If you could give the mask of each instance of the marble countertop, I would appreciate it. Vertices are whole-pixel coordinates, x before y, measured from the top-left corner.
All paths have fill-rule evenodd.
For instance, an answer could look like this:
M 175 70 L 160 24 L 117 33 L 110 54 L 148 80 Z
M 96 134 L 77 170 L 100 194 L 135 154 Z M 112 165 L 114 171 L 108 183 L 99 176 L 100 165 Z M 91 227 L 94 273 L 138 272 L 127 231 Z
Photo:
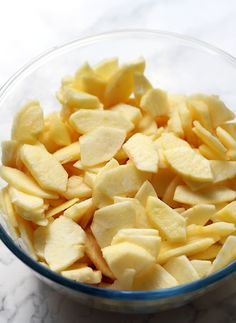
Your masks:
M 4 83 L 11 74 L 33 57 L 49 48 L 75 38 L 105 31 L 129 28 L 144 28 L 166 30 L 187 34 L 211 43 L 236 56 L 236 0 L 137 0 L 133 1 L 121 0 L 69 0 L 65 1 L 45 0 L 38 1 L 22 0 L 1 2 L 0 21 L 0 37 L 1 41 L 0 62 L 0 85 Z M 214 292 L 188 305 L 178 309 L 153 315 L 124 315 L 97 311 L 74 303 L 63 296 L 56 293 L 37 279 L 28 268 L 12 255 L 1 242 L 0 245 L 0 323 L 69 323 L 84 322 L 88 323 L 97 322 L 140 322 L 144 323 L 161 322 L 190 323 L 236 323 L 236 281 L 232 279 L 216 293 Z

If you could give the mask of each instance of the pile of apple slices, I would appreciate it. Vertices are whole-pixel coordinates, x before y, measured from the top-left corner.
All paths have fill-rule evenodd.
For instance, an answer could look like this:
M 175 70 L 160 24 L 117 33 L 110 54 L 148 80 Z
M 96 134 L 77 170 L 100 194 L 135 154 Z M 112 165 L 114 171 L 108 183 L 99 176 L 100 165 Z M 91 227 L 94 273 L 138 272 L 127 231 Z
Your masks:
M 87 62 L 77 70 L 74 76 L 63 79 L 57 95 L 62 109 L 45 117 L 39 103 L 33 100 L 22 107 L 14 118 L 11 139 L 2 143 L 2 165 L 0 169 L 0 176 L 8 184 L 0 192 L 0 204 L 9 226 L 12 237 L 23 241 L 27 250 L 34 259 L 65 277 L 73 280 L 106 288 L 130 290 L 146 290 L 172 287 L 202 278 L 224 267 L 236 259 L 236 125 L 233 114 L 217 96 L 197 95 L 189 96 L 168 94 L 160 89 L 155 89 L 144 75 L 145 63 L 143 58 L 120 66 L 116 57 L 102 62 L 92 68 Z

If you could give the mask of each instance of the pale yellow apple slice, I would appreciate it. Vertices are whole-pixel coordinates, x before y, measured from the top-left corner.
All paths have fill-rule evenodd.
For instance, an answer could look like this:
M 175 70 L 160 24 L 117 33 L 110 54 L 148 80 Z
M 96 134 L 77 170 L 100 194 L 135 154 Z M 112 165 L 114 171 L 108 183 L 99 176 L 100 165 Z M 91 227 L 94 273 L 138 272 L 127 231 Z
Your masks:
M 136 221 L 136 211 L 133 203 L 128 201 L 123 202 L 107 206 L 100 209 L 95 212 L 91 226 L 91 229 L 97 241 L 101 248 L 108 246 L 111 242 L 114 236 L 120 229 L 125 228 L 130 228 L 135 227 Z
M 231 149 L 234 150 L 236 149 L 236 141 L 225 129 L 221 127 L 217 127 L 216 130 L 217 137 L 218 137 L 221 142 L 227 149 Z
M 136 107 L 126 104 L 120 103 L 111 108 L 110 110 L 113 111 L 119 112 L 125 118 L 134 124 L 136 124 L 141 120 L 142 116 L 140 109 Z
M 154 228 L 158 228 L 165 237 L 165 238 L 172 242 L 184 242 L 186 239 L 186 229 L 185 220 L 180 214 L 175 211 L 162 201 L 159 198 L 150 196 L 147 201 L 146 210 L 150 221 Z
M 65 269 L 74 263 L 74 262 L 83 257 L 84 253 L 85 233 L 81 227 L 76 223 L 70 219 L 61 215 L 60 217 L 53 222 L 49 224 L 44 253 L 45 258 L 51 269 L 56 271 L 60 271 Z
M 188 209 L 181 214 L 186 220 L 186 224 L 188 225 L 193 224 L 200 225 L 204 225 L 209 221 L 211 217 L 216 211 L 216 209 L 214 205 L 210 204 L 198 204 L 200 205 L 196 205 L 191 208 Z
M 200 277 L 190 261 L 185 255 L 180 256 L 172 258 L 164 265 L 164 269 L 170 274 L 177 280 L 179 284 L 183 284 L 191 282 L 200 278 Z
M 126 135 L 124 130 L 108 127 L 99 127 L 94 130 L 84 135 L 79 138 L 80 145 L 81 161 L 83 165 L 88 166 L 93 166 L 109 160 L 118 152 L 122 145 L 125 139 Z
M 191 240 L 186 243 L 186 244 L 178 246 L 174 246 L 168 250 L 160 251 L 160 253 L 158 257 L 158 261 L 161 265 L 165 263 L 171 258 L 183 255 L 186 255 L 187 257 L 192 256 L 205 250 L 211 246 L 216 242 L 213 238 L 201 238 L 203 239 L 199 239 L 191 241 Z
M 72 199 L 67 201 L 59 205 L 54 208 L 53 208 L 46 212 L 46 217 L 49 218 L 54 216 L 60 213 L 61 213 L 67 209 L 71 207 L 80 200 L 78 198 L 74 198 Z
M 223 221 L 233 223 L 236 225 L 236 201 L 233 201 L 224 207 L 215 214 L 215 216 L 219 221 Z
M 235 177 L 236 175 L 236 161 L 228 161 L 212 160 L 210 163 L 212 171 L 214 178 L 214 183 L 218 183 Z
M 142 97 L 148 90 L 152 89 L 152 86 L 148 79 L 142 74 L 144 73 L 136 72 L 134 74 L 134 94 L 137 101 L 140 102 L 140 101 Z
M 22 160 L 25 165 L 31 174 L 34 178 L 39 184 L 42 188 L 54 191 L 60 193 L 65 192 L 68 180 L 68 176 L 65 170 L 52 154 L 48 153 L 45 149 L 40 146 L 35 146 L 26 144 L 21 147 L 20 154 Z
M 212 123 L 210 113 L 208 107 L 208 105 L 204 102 L 200 100 L 195 99 L 191 99 L 187 101 L 188 103 L 188 107 L 191 112 L 192 118 L 192 120 L 196 120 L 200 122 L 203 126 L 205 128 L 211 131 L 212 129 Z
M 128 165 L 122 165 L 115 168 L 107 171 L 99 176 L 96 181 L 95 186 L 93 193 L 93 197 L 94 203 L 98 206 L 104 202 L 97 198 L 97 193 L 105 195 L 108 198 L 113 199 L 113 197 L 119 195 L 124 196 L 135 195 L 138 190 L 145 180 L 147 180 L 149 176 L 148 173 L 141 172 L 134 166 L 130 164 Z
M 44 253 L 46 242 L 48 231 L 48 227 L 46 226 L 47 227 L 39 226 L 33 233 L 33 239 L 35 251 L 37 255 L 40 259 L 45 259 L 44 254 Z
M 20 191 L 12 187 L 10 187 L 9 192 L 11 201 L 13 204 L 17 213 L 18 214 L 25 219 L 29 221 L 31 221 L 39 225 L 45 226 L 49 223 L 45 216 L 44 207 L 44 202 L 42 198 L 27 194 Z
M 195 121 L 193 122 L 194 126 L 193 130 L 196 135 L 201 139 L 204 144 L 208 146 L 215 151 L 216 151 L 216 153 L 222 156 L 222 155 L 224 156 L 226 154 L 227 150 L 224 145 L 220 142 L 216 136 L 215 136 L 209 131 L 202 126 L 198 121 Z
M 200 278 L 206 277 L 208 274 L 211 267 L 211 261 L 205 260 L 191 260 L 191 263 L 194 268 L 198 274 Z
M 123 242 L 114 245 L 103 248 L 102 251 L 104 257 L 115 277 L 119 279 L 122 275 L 125 269 L 129 268 L 135 270 L 137 274 L 144 271 L 150 267 L 155 264 L 155 258 L 148 253 L 145 249 L 135 244 L 127 242 Z
M 168 288 L 177 286 L 178 284 L 177 280 L 170 274 L 164 268 L 158 264 L 156 264 L 150 268 L 143 273 L 137 276 L 134 282 L 134 290 L 156 290 L 164 288 Z
M 212 245 L 206 249 L 200 252 L 194 254 L 191 258 L 191 259 L 202 260 L 213 260 L 217 255 L 221 249 L 222 247 L 222 245 L 216 243 Z
M 177 148 L 169 149 L 164 151 L 165 156 L 169 164 L 172 168 L 175 171 L 179 174 L 185 177 L 194 181 L 201 182 L 213 182 L 213 176 L 210 165 L 209 161 L 196 152 L 192 149 L 187 147 L 179 147 Z
M 100 283 L 102 279 L 102 275 L 100 271 L 94 270 L 91 268 L 87 266 L 83 266 L 83 267 L 76 269 L 68 270 L 64 270 L 61 272 L 62 276 L 63 276 L 69 279 L 83 283 L 88 284 L 96 284 Z
M 5 140 L 7 141 L 2 141 L 1 145 L 2 159 L 2 164 L 6 166 L 12 167 L 16 167 L 17 159 L 19 144 L 16 140 Z
M 56 159 L 62 164 L 69 163 L 67 162 L 77 161 L 80 157 L 80 144 L 79 142 L 75 142 L 67 146 L 62 148 L 58 150 L 53 154 Z
M 216 96 L 215 95 L 209 96 L 198 94 L 193 97 L 194 99 L 201 100 L 207 104 L 212 122 L 213 127 L 215 128 L 225 122 L 231 120 L 233 120 L 235 117 L 234 113 L 228 109 L 224 103 Z
M 93 212 L 94 208 L 93 201 L 92 203 L 92 198 L 90 198 L 75 204 L 71 206 L 64 211 L 63 215 L 70 218 L 76 222 L 80 222 L 80 221 L 86 213 L 91 212 Z
M 147 200 L 149 196 L 157 197 L 156 191 L 155 190 L 151 183 L 149 181 L 145 181 L 139 189 L 135 196 L 136 199 L 141 203 L 143 207 L 146 207 Z
M 106 81 L 108 81 L 113 74 L 118 70 L 118 59 L 117 57 L 113 57 L 115 58 L 106 59 L 97 64 L 94 68 L 95 73 Z
M 117 128 L 122 129 L 128 132 L 134 128 L 133 124 L 117 111 L 103 110 L 86 110 L 82 109 L 72 114 L 70 118 L 70 122 L 74 129 L 79 133 L 84 134 L 91 131 L 100 126 L 104 126 Z
M 129 242 L 135 244 L 136 244 L 142 247 L 147 251 L 154 257 L 157 258 L 158 255 L 160 250 L 161 243 L 161 239 L 158 235 L 158 231 L 153 229 L 136 229 L 130 228 L 132 229 L 123 229 L 119 230 L 112 240 L 111 245 L 123 242 Z
M 219 186 L 208 188 L 194 192 L 188 188 L 189 187 L 183 185 L 179 185 L 176 189 L 174 196 L 174 200 L 178 202 L 190 205 L 201 204 L 216 204 L 224 202 L 229 202 L 235 199 L 236 197 L 236 193 L 235 191 L 223 186 Z
M 35 143 L 37 139 L 42 131 L 44 127 L 44 123 L 43 114 L 42 108 L 40 106 L 38 101 L 30 101 L 24 106 L 20 109 L 14 118 L 12 129 L 12 139 L 19 141 L 23 143 Z
M 141 109 L 149 114 L 155 118 L 161 116 L 168 116 L 169 114 L 169 105 L 167 93 L 160 89 L 150 89 L 142 96 L 140 104 Z
M 129 65 L 125 65 L 121 67 L 120 67 L 110 78 L 107 85 L 104 96 L 104 101 L 106 106 L 110 106 L 114 105 L 118 103 L 126 102 L 133 90 L 134 86 L 134 80 L 133 82 L 134 74 L 134 70 L 133 66 Z
M 115 278 L 114 276 L 103 257 L 101 250 L 94 236 L 89 227 L 86 231 L 85 249 L 85 253 L 93 263 L 97 269 L 101 271 L 103 275 L 110 278 L 110 279 L 114 280 Z
M 233 261 L 236 260 L 236 237 L 234 236 L 228 236 L 224 244 L 214 260 L 211 268 L 209 272 L 209 274 L 217 271 L 221 269 L 229 264 Z
M 54 193 L 43 190 L 33 179 L 17 169 L 8 167 L 6 166 L 0 166 L 0 174 L 1 178 L 5 180 L 8 184 L 14 187 L 23 192 L 43 198 L 50 199 L 54 199 L 58 198 L 58 195 Z
M 99 109 L 100 105 L 100 101 L 99 100 L 96 96 L 83 92 L 81 92 L 77 90 L 67 86 L 64 86 L 61 90 L 59 98 L 62 104 L 67 106 L 73 111 L 80 109 Z
M 123 146 L 124 151 L 125 151 L 128 156 L 134 163 L 137 168 L 138 169 L 142 171 L 153 172 L 151 173 L 156 173 L 158 169 L 158 154 L 151 139 L 147 136 L 138 132 L 131 137 L 128 140 Z

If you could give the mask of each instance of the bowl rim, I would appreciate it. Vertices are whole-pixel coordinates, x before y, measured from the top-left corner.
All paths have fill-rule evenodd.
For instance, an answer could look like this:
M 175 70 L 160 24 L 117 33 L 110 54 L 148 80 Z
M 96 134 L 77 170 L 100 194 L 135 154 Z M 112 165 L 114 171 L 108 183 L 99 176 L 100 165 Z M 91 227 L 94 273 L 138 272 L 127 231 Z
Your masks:
M 14 241 L 0 223 L 0 239 L 11 252 L 26 265 L 38 274 L 60 285 L 78 292 L 106 299 L 136 301 L 159 300 L 173 297 L 177 297 L 192 293 L 202 288 L 206 288 L 220 281 L 236 271 L 236 260 L 219 271 L 208 276 L 190 283 L 174 287 L 157 290 L 139 291 L 132 291 L 105 289 L 88 285 L 73 281 L 62 276 L 37 262 L 23 251 Z M 144 36 L 161 37 L 174 39 L 197 47 L 212 54 L 221 56 L 223 59 L 236 68 L 236 58 L 224 51 L 206 42 L 181 34 L 167 31 L 144 29 L 128 29 L 124 30 L 112 31 L 74 39 L 59 46 L 55 46 L 39 55 L 26 64 L 10 77 L 0 88 L 0 105 L 7 94 L 16 83 L 38 65 L 41 65 L 44 61 L 57 53 L 58 54 L 64 50 L 69 50 L 75 47 L 81 47 L 110 38 L 123 38 L 133 36 Z

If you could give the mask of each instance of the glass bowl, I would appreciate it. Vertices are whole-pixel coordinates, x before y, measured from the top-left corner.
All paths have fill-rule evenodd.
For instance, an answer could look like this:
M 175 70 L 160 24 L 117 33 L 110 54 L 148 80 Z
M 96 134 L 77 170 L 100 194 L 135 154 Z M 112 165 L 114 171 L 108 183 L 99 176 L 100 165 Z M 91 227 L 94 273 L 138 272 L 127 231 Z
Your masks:
M 188 94 L 201 92 L 207 94 L 218 94 L 231 109 L 236 109 L 236 59 L 230 55 L 206 43 L 187 37 L 168 32 L 135 30 L 137 31 L 122 31 L 109 33 L 77 40 L 55 48 L 38 57 L 13 75 L 0 90 L 0 141 L 10 138 L 10 130 L 13 117 L 20 106 L 30 99 L 38 99 L 46 113 L 59 109 L 59 105 L 55 98 L 55 92 L 59 87 L 62 76 L 73 74 L 77 67 L 85 61 L 89 61 L 92 65 L 102 59 L 117 56 L 123 61 L 128 61 L 141 56 L 145 57 L 147 64 L 146 73 L 153 84 L 170 92 Z M 149 291 L 125 291 L 109 290 L 93 287 L 69 280 L 41 265 L 31 258 L 20 242 L 12 239 L 7 228 L 3 215 L 1 214 L 0 238 L 7 247 L 22 261 L 37 274 L 39 278 L 58 290 L 83 303 L 97 308 L 114 311 L 136 313 L 149 313 L 180 306 L 216 287 L 236 272 L 236 261 L 220 271 L 206 278 L 187 284 L 172 288 Z

